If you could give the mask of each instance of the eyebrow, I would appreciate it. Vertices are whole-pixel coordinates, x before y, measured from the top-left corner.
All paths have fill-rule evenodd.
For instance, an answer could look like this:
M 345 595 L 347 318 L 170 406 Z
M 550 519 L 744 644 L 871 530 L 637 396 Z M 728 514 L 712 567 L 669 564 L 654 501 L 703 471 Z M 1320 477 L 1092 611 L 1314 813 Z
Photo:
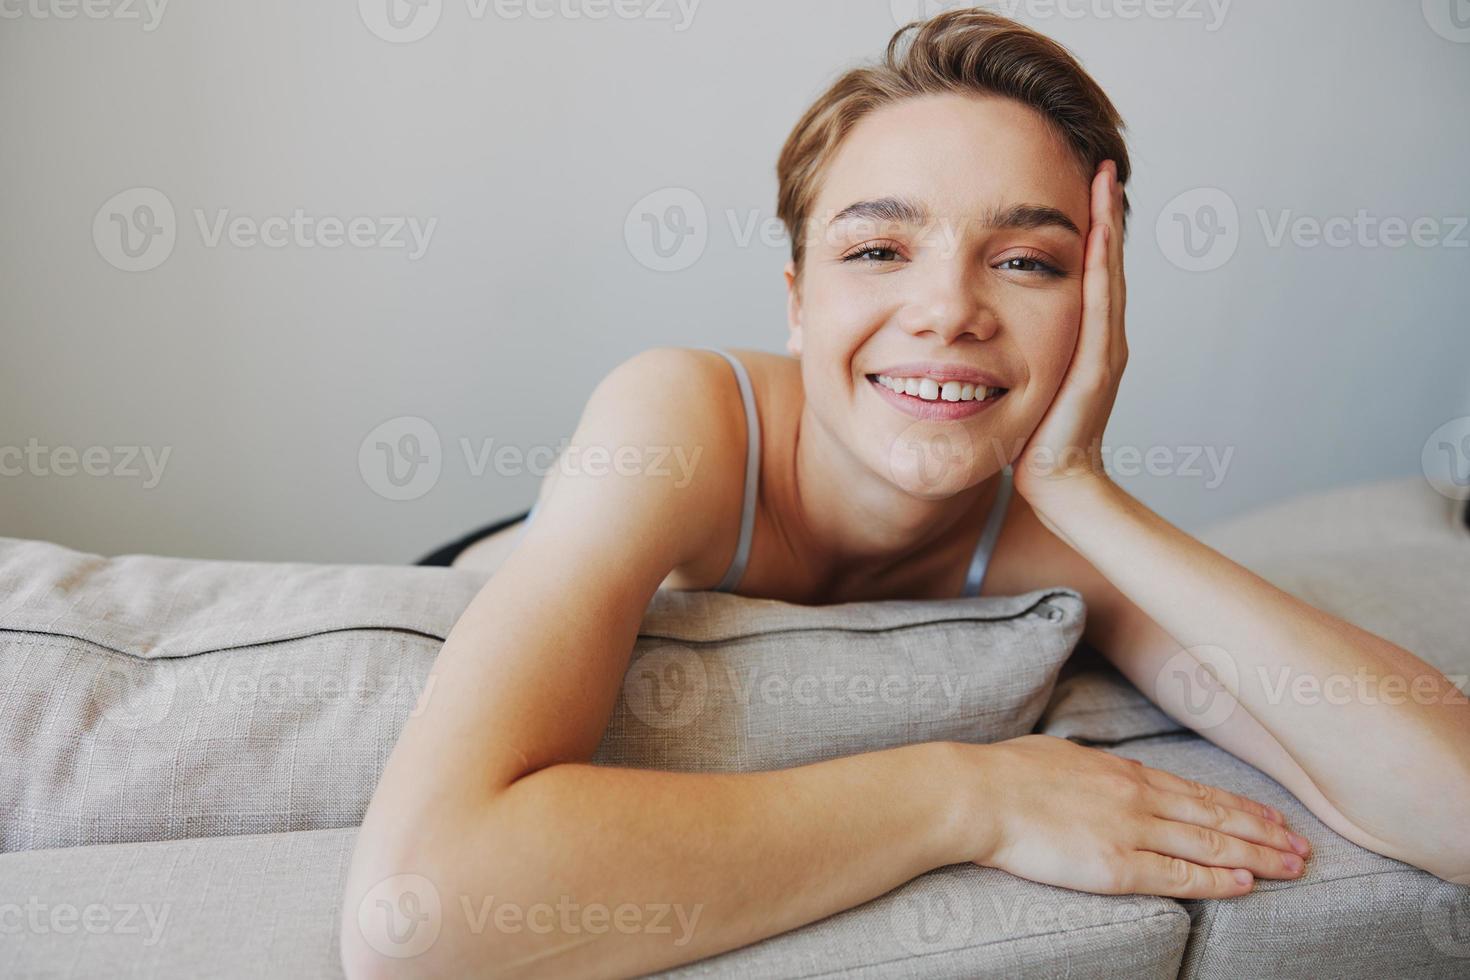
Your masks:
M 1035 204 L 1020 203 L 1001 208 L 991 206 L 978 218 L 981 227 L 1012 229 L 1035 229 L 1045 227 L 1058 227 L 1081 237 L 1081 232 L 1076 225 L 1066 214 L 1051 206 Z M 923 204 L 906 198 L 892 196 L 856 202 L 840 210 L 828 223 L 828 228 L 840 222 L 860 219 L 912 225 L 921 225 L 930 222 L 930 213 Z

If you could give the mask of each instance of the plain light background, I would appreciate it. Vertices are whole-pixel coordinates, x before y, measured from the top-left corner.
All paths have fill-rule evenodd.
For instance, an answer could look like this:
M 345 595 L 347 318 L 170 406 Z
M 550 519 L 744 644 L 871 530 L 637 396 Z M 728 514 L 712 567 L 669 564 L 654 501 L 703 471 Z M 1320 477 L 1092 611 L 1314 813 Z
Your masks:
M 776 155 L 799 114 L 841 70 L 878 55 L 899 23 L 940 4 L 806 0 L 621 0 L 620 5 L 574 0 L 429 0 L 419 8 L 391 0 L 167 4 L 158 19 L 142 1 L 93 17 L 62 0 L 6 4 L 0 26 L 0 450 L 0 535 L 47 539 L 90 551 L 277 560 L 405 563 L 466 530 L 530 505 L 537 476 L 475 468 L 484 449 L 554 447 L 571 432 L 588 392 L 614 363 L 653 344 L 784 349 L 784 239 L 773 238 Z M 1134 168 L 1128 246 L 1130 366 L 1108 433 L 1109 446 L 1160 447 L 1163 473 L 1114 474 L 1138 498 L 1187 530 L 1299 492 L 1418 472 L 1431 433 L 1470 411 L 1470 232 L 1453 220 L 1470 212 L 1470 10 L 1464 0 L 1061 0 L 997 4 L 1073 49 L 1124 113 Z M 258 223 L 299 210 L 313 220 L 369 217 L 376 236 L 397 216 L 436 222 L 421 257 L 406 248 L 208 243 L 221 211 Z M 137 218 L 138 187 L 162 194 L 175 212 L 173 249 L 153 269 L 123 271 L 114 221 Z M 1388 244 L 1372 230 L 1339 248 L 1290 231 L 1290 222 L 1353 217 L 1421 222 L 1421 243 Z M 438 475 L 399 489 L 386 481 L 378 442 L 412 451 L 426 424 L 439 440 Z M 1195 270 L 1180 238 L 1189 223 L 1223 231 Z M 665 260 L 647 238 L 649 221 L 694 232 Z M 1219 485 L 1201 459 L 1189 473 L 1191 446 L 1232 453 Z M 142 449 L 169 455 L 151 487 Z M 90 475 L 56 448 L 93 452 Z

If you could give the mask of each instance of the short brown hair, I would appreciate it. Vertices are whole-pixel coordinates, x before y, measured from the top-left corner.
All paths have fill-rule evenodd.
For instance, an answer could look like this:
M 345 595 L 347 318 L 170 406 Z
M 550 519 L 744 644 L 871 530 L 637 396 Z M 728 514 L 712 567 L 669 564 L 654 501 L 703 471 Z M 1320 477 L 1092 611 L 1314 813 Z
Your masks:
M 903 26 L 891 37 L 881 63 L 851 69 L 835 81 L 802 116 L 788 137 L 777 162 L 778 190 L 777 212 L 791 238 L 792 260 L 798 277 L 802 268 L 805 228 L 823 170 L 847 134 L 863 116 L 881 106 L 922 95 L 967 92 L 1006 96 L 1034 109 L 1048 120 L 1073 150 L 1089 177 L 1105 159 L 1116 161 L 1120 186 L 1126 184 L 1131 170 L 1122 131 L 1124 123 L 1109 98 L 1065 47 L 1043 34 L 999 14 L 974 8 L 959 8 Z M 1125 226 L 1129 206 L 1125 192 L 1123 200 Z

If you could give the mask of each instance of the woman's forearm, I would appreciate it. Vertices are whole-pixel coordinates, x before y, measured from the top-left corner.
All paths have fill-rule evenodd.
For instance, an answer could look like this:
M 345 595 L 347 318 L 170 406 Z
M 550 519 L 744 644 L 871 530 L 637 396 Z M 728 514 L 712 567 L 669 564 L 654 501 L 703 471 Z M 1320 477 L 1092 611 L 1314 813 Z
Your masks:
M 393 874 L 421 874 L 437 893 L 441 930 L 430 947 L 410 958 L 355 956 L 365 975 L 383 975 L 399 968 L 415 976 L 625 976 L 666 968 L 754 942 L 862 903 L 932 868 L 966 859 L 959 838 L 981 839 L 976 814 L 962 834 L 953 746 L 929 743 L 855 755 L 781 771 L 722 774 L 661 772 L 569 763 L 554 765 L 524 776 L 480 806 L 458 806 L 427 821 L 419 842 L 394 855 L 376 855 L 355 891 L 370 903 L 377 899 L 364 891 Z
M 1168 523 L 1108 480 L 1086 483 L 1064 502 L 1037 514 L 1200 663 L 1208 665 L 1228 693 L 1279 742 L 1336 808 L 1368 832 L 1394 842 L 1409 823 L 1432 838 L 1423 840 L 1427 852 L 1468 851 L 1463 827 L 1470 825 L 1470 707 L 1463 693 L 1437 670 L 1407 650 L 1297 599 Z

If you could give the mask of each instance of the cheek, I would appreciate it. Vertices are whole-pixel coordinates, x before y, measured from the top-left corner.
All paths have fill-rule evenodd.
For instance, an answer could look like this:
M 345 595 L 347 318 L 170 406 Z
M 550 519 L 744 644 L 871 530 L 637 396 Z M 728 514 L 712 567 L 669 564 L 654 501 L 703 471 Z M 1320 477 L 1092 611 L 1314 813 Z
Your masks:
M 1033 401 L 1032 410 L 1043 411 L 1058 391 L 1069 367 L 1080 331 L 1080 302 L 1059 313 L 1054 308 L 1047 319 L 1033 321 L 1033 329 L 1027 332 L 1023 346 L 1023 351 L 1029 370 L 1029 386 L 1035 390 L 1027 397 Z

